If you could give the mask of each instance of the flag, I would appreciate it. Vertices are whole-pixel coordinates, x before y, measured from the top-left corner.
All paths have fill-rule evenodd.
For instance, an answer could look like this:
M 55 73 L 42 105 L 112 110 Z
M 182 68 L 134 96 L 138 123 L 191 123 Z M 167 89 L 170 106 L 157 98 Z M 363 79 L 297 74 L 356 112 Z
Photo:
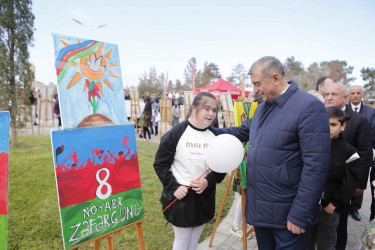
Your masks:
M 95 155 L 99 155 L 103 154 L 103 150 L 93 149 L 93 151 Z
M 78 163 L 78 159 L 77 154 L 75 150 L 73 150 L 73 151 L 70 155 L 72 158 L 74 162 L 74 164 L 77 164 Z

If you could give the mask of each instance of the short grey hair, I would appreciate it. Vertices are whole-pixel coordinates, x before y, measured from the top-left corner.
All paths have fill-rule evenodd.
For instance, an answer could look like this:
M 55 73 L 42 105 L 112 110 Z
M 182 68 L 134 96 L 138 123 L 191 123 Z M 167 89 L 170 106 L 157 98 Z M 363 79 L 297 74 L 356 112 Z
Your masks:
M 362 86 L 360 85 L 352 85 L 349 87 L 349 91 L 350 93 L 350 89 L 353 87 L 360 87 L 363 94 L 364 92 L 364 90 Z
M 273 73 L 277 73 L 280 75 L 285 78 L 285 70 L 282 64 L 277 58 L 270 56 L 266 56 L 259 59 L 255 62 L 252 65 L 250 69 L 248 74 L 251 75 L 255 72 L 254 71 L 255 67 L 259 65 L 261 68 L 261 72 L 263 77 L 271 77 Z

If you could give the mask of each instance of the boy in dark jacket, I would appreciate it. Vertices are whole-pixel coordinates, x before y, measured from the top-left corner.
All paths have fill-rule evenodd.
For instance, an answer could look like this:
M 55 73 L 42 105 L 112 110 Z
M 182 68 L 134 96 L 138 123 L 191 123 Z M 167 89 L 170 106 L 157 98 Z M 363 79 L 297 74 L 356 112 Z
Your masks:
M 333 106 L 327 108 L 330 126 L 331 150 L 331 154 L 330 167 L 326 184 L 322 196 L 321 203 L 321 207 L 319 211 L 319 221 L 317 225 L 308 229 L 307 249 L 315 249 L 315 243 L 318 249 L 335 249 L 337 234 L 336 230 L 339 222 L 340 209 L 345 207 L 349 202 L 355 191 L 358 184 L 361 172 L 359 156 L 355 148 L 345 141 L 340 132 L 344 131 L 346 125 L 345 120 L 345 113 L 338 107 Z

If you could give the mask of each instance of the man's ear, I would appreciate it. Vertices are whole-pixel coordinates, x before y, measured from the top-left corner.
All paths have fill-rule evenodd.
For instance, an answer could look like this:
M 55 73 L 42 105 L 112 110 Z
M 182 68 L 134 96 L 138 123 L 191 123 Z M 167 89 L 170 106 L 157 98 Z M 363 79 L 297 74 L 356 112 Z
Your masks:
M 272 75 L 272 79 L 274 80 L 275 85 L 279 85 L 280 83 L 281 76 L 277 73 L 275 73 Z

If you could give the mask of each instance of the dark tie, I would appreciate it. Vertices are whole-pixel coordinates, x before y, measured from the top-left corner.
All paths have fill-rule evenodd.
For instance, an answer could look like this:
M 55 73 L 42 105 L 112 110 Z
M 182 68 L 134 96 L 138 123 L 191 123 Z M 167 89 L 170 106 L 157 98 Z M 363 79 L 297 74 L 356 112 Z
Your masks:
M 354 108 L 355 112 L 359 113 L 358 112 L 358 107 L 356 107 Z

